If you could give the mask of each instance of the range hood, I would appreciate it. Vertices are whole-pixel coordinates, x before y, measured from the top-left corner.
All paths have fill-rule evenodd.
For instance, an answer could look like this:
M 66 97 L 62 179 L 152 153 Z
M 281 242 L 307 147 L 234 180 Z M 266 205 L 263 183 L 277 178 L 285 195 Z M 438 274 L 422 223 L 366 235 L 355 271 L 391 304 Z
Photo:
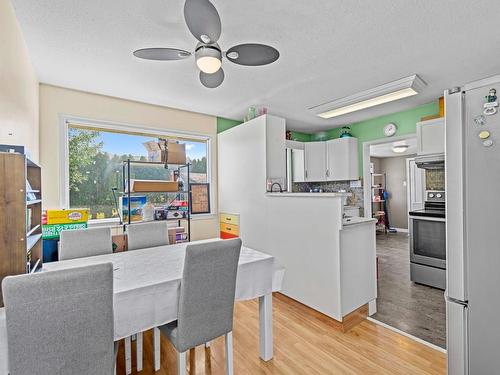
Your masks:
M 433 170 L 445 169 L 445 158 L 444 154 L 439 154 L 435 155 L 432 155 L 416 157 L 415 162 L 417 167 L 422 169 Z

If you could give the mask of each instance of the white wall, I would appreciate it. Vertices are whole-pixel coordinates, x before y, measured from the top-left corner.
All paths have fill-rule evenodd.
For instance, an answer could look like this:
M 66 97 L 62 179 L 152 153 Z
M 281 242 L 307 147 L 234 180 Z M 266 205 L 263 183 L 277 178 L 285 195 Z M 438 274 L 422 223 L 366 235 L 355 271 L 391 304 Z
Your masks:
M 39 89 L 37 77 L 31 64 L 25 42 L 18 23 L 10 0 L 0 0 L 0 144 L 24 145 L 34 160 L 38 162 L 39 152 L 39 108 L 38 97 Z
M 372 158 L 375 162 L 375 171 L 378 173 L 386 173 L 387 189 L 389 193 L 388 205 L 389 221 L 391 227 L 406 229 L 408 228 L 407 186 L 406 181 L 406 159 L 416 155 L 406 155 L 401 157 L 379 158 Z
M 40 88 L 40 160 L 42 167 L 42 182 L 44 194 L 44 208 L 55 208 L 60 207 L 61 189 L 61 159 L 63 142 L 61 138 L 61 116 L 64 115 L 108 122 L 128 124 L 142 128 L 180 131 L 205 135 L 213 137 L 211 156 L 211 163 L 213 179 L 211 188 L 216 194 L 212 205 L 217 213 L 217 144 L 216 140 L 217 128 L 217 119 L 213 116 L 206 115 L 105 96 L 42 84 Z M 201 220 L 192 220 L 192 240 L 218 237 L 218 218 L 214 216 Z
M 339 261 L 339 230 L 341 226 L 341 198 L 323 198 L 318 196 L 304 197 L 270 196 L 266 194 L 266 179 L 284 177 L 286 173 L 285 150 L 285 121 L 272 116 L 262 116 L 253 120 L 228 130 L 218 135 L 219 143 L 219 189 L 220 211 L 240 215 L 240 235 L 245 246 L 273 255 L 285 269 L 285 276 L 282 290 L 284 294 L 301 302 L 338 320 L 342 320 L 339 288 L 340 284 Z

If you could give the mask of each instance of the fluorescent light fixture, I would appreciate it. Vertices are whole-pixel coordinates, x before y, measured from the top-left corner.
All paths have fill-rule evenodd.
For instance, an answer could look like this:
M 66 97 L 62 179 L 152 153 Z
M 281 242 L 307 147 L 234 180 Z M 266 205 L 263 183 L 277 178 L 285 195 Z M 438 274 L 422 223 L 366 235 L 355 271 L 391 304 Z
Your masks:
M 401 144 L 403 145 L 397 145 L 393 146 L 392 151 L 395 153 L 404 153 L 410 147 L 407 145 Z
M 379 105 L 418 94 L 427 84 L 417 75 L 413 75 L 408 77 L 397 80 L 353 95 L 326 103 L 310 108 L 311 111 L 321 118 L 327 119 Z

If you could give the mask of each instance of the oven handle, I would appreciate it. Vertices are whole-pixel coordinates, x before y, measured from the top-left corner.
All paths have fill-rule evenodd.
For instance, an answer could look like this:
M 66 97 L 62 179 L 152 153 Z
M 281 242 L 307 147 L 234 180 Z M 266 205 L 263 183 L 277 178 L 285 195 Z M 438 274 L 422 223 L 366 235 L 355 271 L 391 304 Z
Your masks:
M 429 221 L 442 222 L 446 222 L 446 220 L 445 218 L 441 218 L 422 216 L 409 216 L 409 219 L 412 220 L 422 220 Z

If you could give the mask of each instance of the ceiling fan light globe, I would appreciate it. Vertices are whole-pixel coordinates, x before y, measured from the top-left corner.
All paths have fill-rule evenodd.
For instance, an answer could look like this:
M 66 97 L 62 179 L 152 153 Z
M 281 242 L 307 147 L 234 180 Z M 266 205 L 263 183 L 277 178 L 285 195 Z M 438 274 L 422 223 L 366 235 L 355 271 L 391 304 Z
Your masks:
M 203 72 L 209 74 L 213 74 L 215 73 L 221 68 L 222 64 L 221 60 L 215 57 L 207 56 L 201 56 L 203 57 L 198 57 L 196 61 L 198 68 Z
M 217 45 L 213 45 L 207 46 L 202 45 L 196 48 L 196 63 L 199 69 L 203 72 L 209 74 L 213 74 L 217 72 L 221 68 L 222 64 L 222 55 L 220 50 Z

